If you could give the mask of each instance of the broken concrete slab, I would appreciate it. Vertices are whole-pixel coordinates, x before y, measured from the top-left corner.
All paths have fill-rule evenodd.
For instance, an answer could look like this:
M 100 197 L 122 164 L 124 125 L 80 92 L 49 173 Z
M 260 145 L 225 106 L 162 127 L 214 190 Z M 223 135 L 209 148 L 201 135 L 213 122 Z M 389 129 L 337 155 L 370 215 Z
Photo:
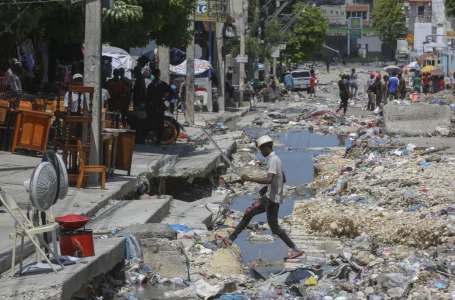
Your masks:
M 133 234 L 137 239 L 156 238 L 162 238 L 170 240 L 177 240 L 177 231 L 170 228 L 167 224 L 155 223 L 148 223 L 146 224 L 135 224 L 122 229 L 122 232 L 127 233 Z
M 123 260 L 125 252 L 125 242 L 124 238 L 111 238 L 107 239 L 102 239 L 94 240 L 94 244 L 96 256 L 91 257 L 87 257 L 77 262 L 75 265 L 67 266 L 62 270 L 57 273 L 52 272 L 45 275 L 41 274 L 24 276 L 16 278 L 1 278 L 0 283 L 0 299 L 55 300 L 60 299 L 64 300 L 71 299 L 73 293 L 77 291 L 84 283 L 88 282 L 100 274 L 106 273 L 113 269 L 115 265 Z
M 221 248 L 216 251 L 212 257 L 210 262 L 210 266 L 208 272 L 210 273 L 223 275 L 242 274 L 244 273 L 240 256 L 240 250 L 236 251 L 234 247 L 229 248 Z
M 165 277 L 172 278 L 178 277 L 183 278 L 187 278 L 188 274 L 188 269 L 182 243 L 179 240 L 171 241 L 167 239 L 145 238 L 147 239 L 140 239 L 139 241 L 141 245 L 143 254 L 143 262 L 152 269 L 154 273 L 158 274 Z
M 185 178 L 190 177 L 204 177 L 209 173 L 216 168 L 218 164 L 224 162 L 224 161 L 219 151 L 213 149 L 213 147 L 207 146 L 206 150 L 191 152 L 187 156 L 179 157 L 170 161 L 159 169 L 157 176 L 160 177 L 181 177 Z M 236 142 L 232 140 L 224 140 L 217 144 L 228 157 L 236 147 Z
M 170 199 L 157 199 L 155 200 L 124 200 L 117 203 L 103 211 L 100 211 L 100 215 L 93 219 L 87 226 L 95 231 L 108 231 L 113 228 L 123 228 L 135 224 L 160 223 L 169 212 L 170 210 Z
M 206 208 L 201 206 L 196 202 L 198 201 L 189 203 L 184 201 L 177 200 L 173 199 L 170 204 L 170 211 L 169 215 L 165 217 L 162 221 L 163 224 L 180 224 L 185 225 L 191 228 L 197 228 L 206 229 L 212 227 L 212 213 Z
M 449 128 L 451 124 L 451 120 L 452 114 L 449 106 L 445 105 L 440 105 L 421 103 L 415 103 L 411 105 L 399 105 L 393 102 L 388 104 L 384 108 L 384 129 L 386 134 L 403 134 L 412 136 L 416 136 L 429 134 L 433 134 L 437 128 Z

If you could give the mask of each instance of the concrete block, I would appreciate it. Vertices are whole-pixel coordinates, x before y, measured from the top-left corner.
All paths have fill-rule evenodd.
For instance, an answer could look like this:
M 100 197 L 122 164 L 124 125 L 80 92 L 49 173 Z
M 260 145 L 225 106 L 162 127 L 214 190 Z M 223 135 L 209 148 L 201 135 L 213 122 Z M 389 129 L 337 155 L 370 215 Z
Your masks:
M 54 300 L 60 299 L 65 300 L 70 299 L 74 292 L 76 292 L 84 283 L 88 282 L 100 274 L 106 273 L 113 269 L 116 265 L 124 259 L 125 249 L 125 242 L 124 238 L 110 238 L 101 240 L 94 240 L 94 243 L 96 256 L 85 258 L 74 265 L 67 266 L 62 270 L 57 273 L 52 272 L 47 274 L 29 275 L 16 278 L 3 278 L 0 281 L 0 299 L 13 299 Z
M 104 231 L 113 228 L 123 228 L 135 224 L 160 223 L 169 212 L 170 202 L 168 199 L 159 199 L 155 200 L 124 200 L 108 208 L 88 224 L 87 227 L 97 231 Z
M 384 129 L 386 134 L 406 134 L 412 136 L 416 136 L 435 133 L 437 127 L 449 128 L 451 124 L 451 120 L 452 114 L 449 106 L 445 105 L 440 105 L 421 103 L 415 103 L 412 105 L 400 105 L 393 103 L 389 103 L 384 108 Z
M 157 274 L 170 278 L 178 277 L 187 278 L 188 271 L 186 263 L 186 259 L 183 253 L 184 249 L 182 243 L 179 241 L 170 241 L 167 239 L 160 239 L 150 238 L 148 239 L 141 239 L 140 241 L 143 253 L 143 257 L 144 263 L 150 267 Z
M 162 238 L 170 240 L 177 240 L 177 231 L 170 228 L 167 224 L 155 223 L 149 223 L 147 224 L 138 224 L 132 225 L 122 229 L 122 232 L 130 233 L 134 235 L 137 239 L 158 238 Z
M 184 201 L 176 200 L 175 199 L 171 201 L 171 206 L 169 215 L 163 219 L 162 223 L 167 224 L 182 224 L 192 228 L 200 228 L 204 229 L 212 227 L 212 213 L 206 208 L 201 206 L 196 202 L 198 201 L 189 203 Z

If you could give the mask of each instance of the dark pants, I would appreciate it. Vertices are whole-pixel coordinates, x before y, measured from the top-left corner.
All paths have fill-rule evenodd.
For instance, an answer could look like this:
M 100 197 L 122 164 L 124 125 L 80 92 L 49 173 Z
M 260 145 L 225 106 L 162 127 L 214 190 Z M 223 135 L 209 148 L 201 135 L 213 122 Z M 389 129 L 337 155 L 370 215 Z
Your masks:
M 343 113 L 346 113 L 348 104 L 349 97 L 348 96 L 345 92 L 341 92 L 343 93 L 340 93 L 340 96 L 341 100 L 339 108 L 340 110 L 343 109 Z
M 229 237 L 231 240 L 235 240 L 240 233 L 245 229 L 252 219 L 256 215 L 266 212 L 267 216 L 267 220 L 271 230 L 273 234 L 274 234 L 281 238 L 286 245 L 291 249 L 295 248 L 295 244 L 291 240 L 283 229 L 279 226 L 278 221 L 278 216 L 279 208 L 280 204 L 273 202 L 264 196 L 262 196 L 259 200 L 255 202 L 252 206 L 247 208 L 243 217 L 239 224 L 234 231 Z
M 164 126 L 164 112 L 162 113 L 156 113 L 155 117 L 156 131 L 156 138 L 157 138 L 156 142 L 159 143 L 161 142 L 163 136 Z

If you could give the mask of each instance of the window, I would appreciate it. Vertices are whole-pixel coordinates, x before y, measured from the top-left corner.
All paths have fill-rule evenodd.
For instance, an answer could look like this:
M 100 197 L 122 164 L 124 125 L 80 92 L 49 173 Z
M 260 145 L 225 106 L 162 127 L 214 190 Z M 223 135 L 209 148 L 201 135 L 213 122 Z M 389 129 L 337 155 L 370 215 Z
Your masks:
M 366 20 L 367 18 L 367 12 L 363 12 L 362 15 L 363 20 Z
M 425 7 L 423 6 L 418 6 L 417 9 L 417 14 L 418 16 L 422 16 L 424 15 Z
M 336 11 L 337 16 L 338 15 L 338 11 Z
M 333 14 L 333 10 L 331 10 L 330 13 Z

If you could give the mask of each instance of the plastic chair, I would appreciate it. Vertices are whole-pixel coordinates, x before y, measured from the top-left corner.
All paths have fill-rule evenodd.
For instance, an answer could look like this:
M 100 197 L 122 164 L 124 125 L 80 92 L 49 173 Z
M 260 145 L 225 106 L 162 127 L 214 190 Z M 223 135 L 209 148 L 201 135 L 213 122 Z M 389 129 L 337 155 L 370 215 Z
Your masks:
M 14 240 L 12 256 L 11 276 L 14 277 L 14 270 L 16 255 L 16 246 L 17 238 L 21 237 L 21 244 L 20 263 L 19 274 L 22 274 L 22 270 L 24 246 L 24 238 L 27 236 L 35 246 L 37 258 L 37 262 L 40 262 L 40 256 L 42 256 L 56 274 L 57 270 L 42 250 L 39 243 L 40 243 L 44 246 L 63 269 L 64 267 L 55 252 L 57 247 L 54 248 L 54 252 L 44 240 L 41 234 L 51 232 L 55 243 L 56 241 L 56 231 L 59 227 L 59 223 L 51 223 L 44 225 L 35 227 L 31 221 L 26 216 L 16 203 L 13 198 L 0 189 L 0 201 L 16 222 L 15 227 L 15 233 L 10 233 L 9 238 Z
M 76 187 L 79 189 L 81 188 L 85 173 L 101 173 L 102 176 L 101 181 L 101 189 L 105 190 L 106 170 L 106 166 L 94 166 L 86 165 L 84 156 L 85 157 L 83 149 L 81 140 L 77 140 L 78 151 L 79 157 L 79 168 L 80 168 Z

